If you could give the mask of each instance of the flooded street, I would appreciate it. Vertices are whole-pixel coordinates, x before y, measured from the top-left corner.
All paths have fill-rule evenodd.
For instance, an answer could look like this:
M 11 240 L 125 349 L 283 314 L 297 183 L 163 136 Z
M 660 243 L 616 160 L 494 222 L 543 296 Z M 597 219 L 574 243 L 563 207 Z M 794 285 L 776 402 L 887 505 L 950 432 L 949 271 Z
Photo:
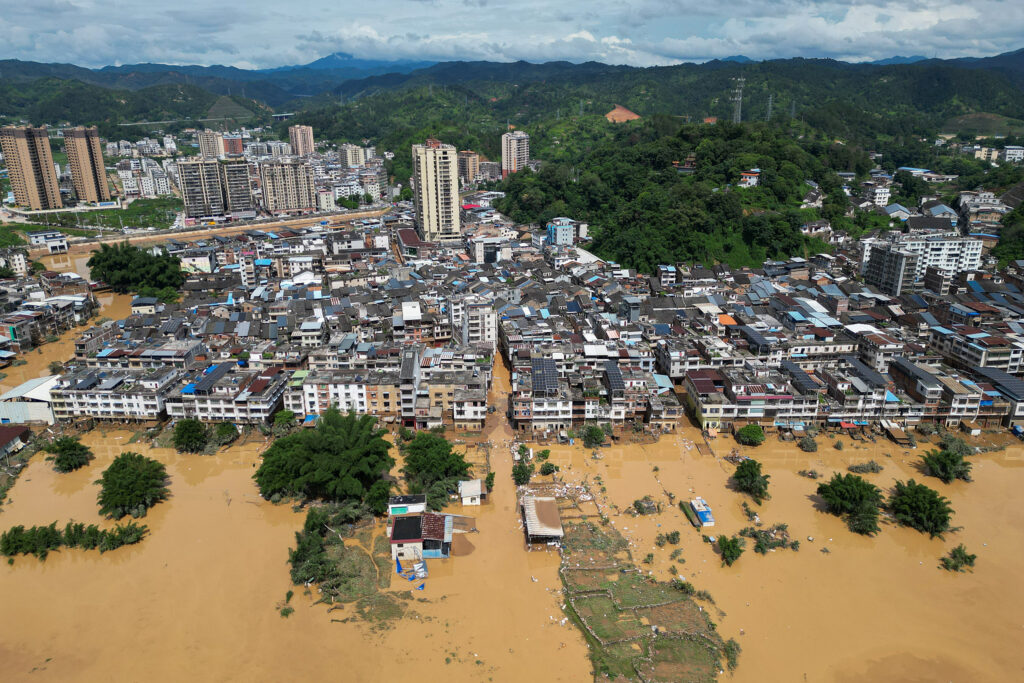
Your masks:
M 179 455 L 172 450 L 128 443 L 131 431 L 92 431 L 84 439 L 98 457 L 89 466 L 69 475 L 55 474 L 41 456 L 35 456 L 0 512 L 0 526 L 46 524 L 54 520 L 98 523 L 95 479 L 117 454 L 130 448 L 167 464 L 171 495 L 143 520 L 151 532 L 140 544 L 109 553 L 68 550 L 52 553 L 44 563 L 26 556 L 0 568 L 0 595 L 5 617 L 0 624 L 0 680 L 134 680 L 144 672 L 144 680 L 320 680 L 342 676 L 347 680 L 370 680 L 407 675 L 411 669 L 455 681 L 506 680 L 588 680 L 590 667 L 582 637 L 572 625 L 561 626 L 557 553 L 525 551 L 517 520 L 509 452 L 496 447 L 491 453 L 497 481 L 494 502 L 462 511 L 475 517 L 480 533 L 471 535 L 472 554 L 447 560 L 431 560 L 426 589 L 409 606 L 414 613 L 380 633 L 361 623 L 331 623 L 352 608 L 330 613 L 289 583 L 287 554 L 304 517 L 286 505 L 275 506 L 260 499 L 251 477 L 265 443 L 231 447 L 215 456 Z M 277 605 L 292 588 L 295 613 L 287 619 L 279 615 Z M 497 421 L 496 443 L 508 436 L 503 421 Z M 507 378 L 498 377 L 495 392 L 507 391 Z M 407 590 L 398 579 L 391 590 Z
M 144 673 L 145 680 L 317 680 L 337 677 L 341 661 L 348 681 L 408 675 L 410 668 L 454 681 L 589 680 L 591 668 L 583 638 L 571 624 L 561 625 L 557 553 L 525 550 L 519 525 L 507 442 L 513 435 L 501 414 L 509 388 L 507 370 L 498 366 L 491 395 L 500 412 L 490 417 L 491 465 L 497 475 L 493 500 L 479 508 L 451 505 L 448 511 L 475 516 L 479 533 L 467 537 L 474 549 L 468 555 L 429 562 L 430 579 L 409 605 L 410 614 L 384 631 L 371 631 L 369 624 L 331 622 L 351 615 L 351 605 L 331 613 L 289 582 L 287 556 L 304 514 L 262 501 L 251 478 L 265 441 L 237 445 L 205 458 L 129 442 L 133 432 L 93 430 L 84 437 L 97 459 L 78 472 L 60 476 L 37 454 L 12 490 L 0 514 L 0 527 L 74 521 L 111 525 L 97 516 L 95 479 L 119 452 L 135 449 L 168 465 L 171 496 L 144 519 L 151 532 L 141 543 L 106 554 L 72 549 L 52 553 L 44 563 L 26 556 L 0 568 L 0 596 L 6 617 L 0 624 L 0 680 L 132 680 Z M 858 445 L 846 438 L 842 452 L 821 436 L 817 453 L 807 454 L 770 436 L 765 446 L 744 451 L 763 462 L 772 498 L 756 509 L 766 526 L 785 522 L 801 548 L 756 555 L 751 547 L 728 569 L 674 503 L 699 495 L 709 500 L 718 523 L 711 534 L 734 534 L 749 524 L 740 504 L 747 499 L 727 487 L 734 466 L 691 447 L 699 432 L 688 426 L 654 444 L 602 447 L 597 460 L 582 446 L 547 446 L 567 481 L 589 481 L 603 511 L 631 542 L 635 562 L 652 552 L 654 563 L 638 565 L 667 580 L 671 566 L 713 596 L 723 615 L 714 615 L 724 638 L 735 637 L 743 649 L 734 681 L 1022 680 L 1024 668 L 1015 648 L 1024 634 L 1024 595 L 1016 588 L 1024 549 L 1024 509 L 1015 503 L 1024 480 L 1024 456 L 1016 442 L 1003 452 L 972 456 L 974 482 L 946 485 L 921 475 L 914 465 L 923 448 L 908 453 L 885 441 Z M 886 468 L 866 477 L 887 492 L 894 479 L 917 478 L 950 498 L 961 530 L 940 541 L 888 523 L 874 539 L 853 535 L 839 519 L 816 510 L 813 495 L 818 482 L 798 475 L 800 469 L 816 469 L 825 476 L 872 457 Z M 75 330 L 7 372 L 4 389 L 46 372 L 49 361 L 68 359 Z M 938 558 L 960 542 L 979 557 L 974 573 L 956 575 L 937 569 Z M 663 504 L 659 514 L 637 518 L 624 512 L 645 494 Z M 127 316 L 130 297 L 104 294 L 102 316 Z M 293 616 L 283 619 L 277 611 L 288 589 L 296 590 Z M 681 544 L 656 547 L 657 534 L 680 530 Z M 720 457 L 734 447 L 731 437 L 712 443 Z M 675 548 L 682 548 L 681 559 L 668 559 Z M 390 590 L 407 590 L 397 578 Z
M 726 487 L 734 466 L 686 447 L 701 434 L 689 426 L 678 435 L 663 437 L 659 444 L 600 448 L 601 461 L 592 459 L 590 450 L 554 446 L 552 458 L 570 481 L 588 480 L 608 489 L 599 499 L 617 527 L 631 540 L 634 559 L 654 554 L 653 572 L 660 578 L 669 578 L 672 564 L 699 589 L 709 590 L 726 616 L 717 616 L 723 638 L 735 637 L 743 649 L 735 681 L 905 681 L 1000 681 L 1024 679 L 1024 667 L 1016 648 L 1024 634 L 1024 593 L 1016 587 L 1024 554 L 1024 510 L 1016 502 L 1024 477 L 1022 450 L 1017 444 L 1000 453 L 972 456 L 974 482 L 948 485 L 922 476 L 914 465 L 923 447 L 904 456 L 902 450 L 882 440 L 856 448 L 847 438 L 843 452 L 832 449 L 833 440 L 820 437 L 818 453 L 803 453 L 792 443 L 783 444 L 771 435 L 761 448 L 744 450 L 763 463 L 772 498 L 759 507 L 749 501 L 766 527 L 785 522 L 801 549 L 754 554 L 752 541 L 746 538 L 746 551 L 733 567 L 725 567 L 665 492 L 676 494 L 675 502 L 701 495 L 712 505 L 717 525 L 704 533 L 733 535 L 751 524 L 740 506 L 747 498 Z M 941 540 L 886 522 L 874 539 L 851 534 L 840 519 L 815 510 L 813 496 L 818 482 L 798 475 L 800 469 L 816 469 L 824 475 L 873 458 L 884 465 L 884 472 L 865 476 L 887 493 L 895 479 L 916 478 L 948 497 L 956 513 L 952 523 L 963 528 Z M 979 557 L 974 573 L 957 575 L 937 568 L 939 558 L 960 542 Z M 662 504 L 662 513 L 639 518 L 625 513 L 633 501 L 647 494 Z M 657 548 L 655 536 L 677 530 L 683 533 L 680 545 Z M 735 443 L 727 436 L 712 443 L 718 455 L 726 455 Z M 668 557 L 679 546 L 686 563 Z

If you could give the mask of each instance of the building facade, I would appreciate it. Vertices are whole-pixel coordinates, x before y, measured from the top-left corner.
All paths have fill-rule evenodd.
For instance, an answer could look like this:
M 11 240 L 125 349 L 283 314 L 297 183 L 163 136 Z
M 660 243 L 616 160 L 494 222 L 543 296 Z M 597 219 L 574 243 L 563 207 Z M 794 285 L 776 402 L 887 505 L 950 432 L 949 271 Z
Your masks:
M 108 202 L 111 198 L 106 176 L 98 130 L 95 126 L 88 128 L 80 126 L 63 130 L 64 140 L 75 193 L 79 201 L 91 203 Z
M 509 173 L 513 173 L 526 168 L 530 158 L 529 135 L 523 131 L 511 131 L 502 135 L 502 177 L 506 177 Z
M 295 125 L 289 127 L 289 140 L 292 149 L 292 153 L 298 156 L 307 156 L 312 155 L 315 151 L 315 145 L 312 126 L 303 125 Z
M 415 214 L 417 225 L 426 241 L 454 241 L 460 238 L 460 217 L 458 199 L 458 161 L 455 147 L 429 138 L 425 144 L 412 146 L 414 181 Z
M 63 206 L 49 141 L 48 133 L 46 127 L 38 128 L 9 126 L 0 128 L 0 150 L 3 154 L 9 173 L 9 178 L 17 205 L 34 210 L 59 209 Z

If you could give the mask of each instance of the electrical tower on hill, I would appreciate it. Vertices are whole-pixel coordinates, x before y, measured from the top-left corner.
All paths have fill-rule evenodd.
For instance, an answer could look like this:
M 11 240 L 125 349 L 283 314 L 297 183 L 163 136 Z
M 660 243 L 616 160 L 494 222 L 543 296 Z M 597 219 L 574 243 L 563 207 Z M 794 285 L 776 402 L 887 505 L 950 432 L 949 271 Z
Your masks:
M 743 89 L 745 82 L 745 78 L 741 76 L 733 79 L 735 81 L 736 85 L 732 98 L 734 104 L 733 115 L 733 123 L 739 124 L 742 119 L 742 107 Z

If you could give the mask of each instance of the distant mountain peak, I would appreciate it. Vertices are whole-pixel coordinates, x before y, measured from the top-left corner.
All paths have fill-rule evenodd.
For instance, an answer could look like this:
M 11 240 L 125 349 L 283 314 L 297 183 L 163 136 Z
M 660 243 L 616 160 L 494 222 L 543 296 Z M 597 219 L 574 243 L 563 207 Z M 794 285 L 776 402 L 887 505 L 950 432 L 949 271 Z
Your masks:
M 927 60 L 928 58 L 918 55 L 913 56 L 895 56 L 869 62 L 870 64 L 882 66 L 891 65 L 910 64 Z
M 753 63 L 756 61 L 744 55 L 736 55 L 722 58 L 718 61 L 726 62 L 743 63 Z

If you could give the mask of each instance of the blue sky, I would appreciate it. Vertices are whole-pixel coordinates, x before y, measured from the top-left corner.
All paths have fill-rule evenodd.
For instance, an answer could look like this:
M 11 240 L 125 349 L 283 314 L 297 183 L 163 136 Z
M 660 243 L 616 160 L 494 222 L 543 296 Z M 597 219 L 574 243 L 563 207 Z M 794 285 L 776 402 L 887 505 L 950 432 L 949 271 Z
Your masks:
M 863 61 L 899 55 L 950 57 L 991 55 L 1024 47 L 1024 3 L 1020 0 L 983 0 L 954 3 L 918 0 L 886 1 L 732 0 L 720 3 L 696 0 L 637 0 L 629 3 L 606 0 L 378 0 L 374 2 L 281 0 L 177 0 L 156 3 L 137 0 L 0 0 L 0 57 L 93 66 L 142 62 L 186 64 L 225 64 L 252 68 L 304 63 L 338 50 L 374 59 L 593 60 L 619 64 L 648 65 L 704 60 L 741 54 L 757 59 L 799 56 Z

